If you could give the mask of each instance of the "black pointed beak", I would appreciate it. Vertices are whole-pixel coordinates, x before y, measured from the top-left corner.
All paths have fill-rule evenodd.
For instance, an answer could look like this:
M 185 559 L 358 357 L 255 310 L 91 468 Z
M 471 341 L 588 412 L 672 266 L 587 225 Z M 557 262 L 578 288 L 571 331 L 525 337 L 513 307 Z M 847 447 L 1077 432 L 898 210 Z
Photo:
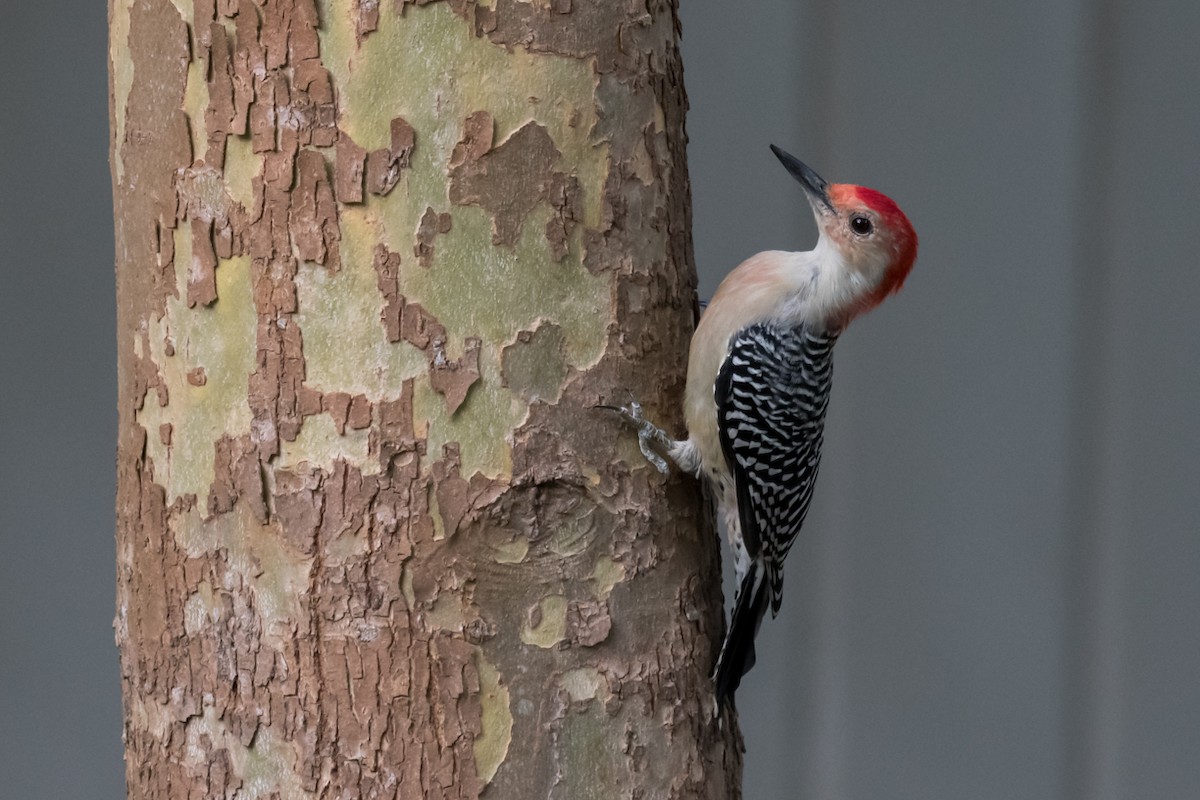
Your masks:
M 829 184 L 808 166 L 783 150 L 772 144 L 770 149 L 793 177 L 799 181 L 804 188 L 816 209 L 818 203 L 825 208 L 817 210 L 832 212 L 834 208 L 829 195 Z

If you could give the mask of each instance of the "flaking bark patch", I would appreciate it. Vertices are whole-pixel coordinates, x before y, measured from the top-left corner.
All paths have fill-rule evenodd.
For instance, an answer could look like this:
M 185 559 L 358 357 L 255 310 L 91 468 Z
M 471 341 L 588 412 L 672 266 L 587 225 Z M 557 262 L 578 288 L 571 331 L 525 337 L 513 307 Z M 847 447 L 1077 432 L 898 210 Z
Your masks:
M 585 647 L 593 647 L 604 641 L 608 636 L 612 627 L 612 621 L 606 601 L 598 600 L 579 600 L 571 603 L 567 610 L 566 624 L 568 636 L 573 643 Z
M 194 217 L 191 221 L 192 247 L 192 262 L 188 271 L 187 290 L 187 302 L 189 306 L 210 305 L 217 299 L 216 277 L 217 257 L 212 235 L 212 222 Z
M 356 42 L 360 47 L 367 35 L 377 29 L 379 24 L 380 4 L 381 0 L 354 0 Z
M 370 427 L 372 417 L 370 401 L 363 395 L 353 395 L 343 392 L 324 393 L 321 398 L 321 409 L 330 416 L 339 435 L 345 434 L 347 427 L 354 430 L 361 430 Z
M 561 395 L 563 383 L 569 372 L 565 354 L 565 337 L 562 328 L 552 323 L 542 323 L 536 330 L 519 332 L 516 341 L 503 349 L 501 357 L 501 383 L 527 402 L 556 402 Z
M 495 123 L 492 115 L 484 109 L 474 112 L 467 116 L 463 124 L 461 135 L 451 154 L 449 165 L 451 170 L 457 169 L 470 162 L 476 162 L 492 149 Z
M 434 254 L 434 240 L 436 235 L 449 233 L 452 228 L 452 216 L 447 212 L 436 213 L 430 205 L 422 216 L 416 234 L 416 243 L 414 247 L 414 254 L 421 266 L 427 268 L 432 265 Z
M 382 196 L 389 194 L 399 181 L 402 170 L 409 168 L 416 140 L 415 130 L 402 117 L 396 117 L 390 122 L 391 140 L 390 147 L 371 151 L 367 156 L 365 169 L 366 183 L 369 193 Z
M 546 224 L 546 237 L 551 247 L 553 256 L 556 261 L 562 262 L 569 253 L 568 242 L 569 238 L 582 218 L 582 187 L 576 177 L 554 172 L 546 191 L 546 197 L 554 212 Z
M 296 161 L 297 185 L 293 195 L 293 206 L 291 216 L 291 234 L 300 258 L 307 261 L 312 261 L 335 270 L 340 266 L 339 247 L 340 233 L 337 211 L 324 157 L 314 150 L 303 149 L 299 153 Z
M 463 403 L 471 386 L 480 378 L 480 352 L 482 343 L 478 337 L 465 337 L 463 347 L 463 356 L 452 360 L 447 353 L 448 340 L 446 328 L 419 304 L 409 302 L 399 292 L 399 274 L 401 263 L 399 254 L 390 251 L 383 245 L 377 245 L 373 262 L 377 277 L 377 284 L 385 302 L 381 318 L 389 342 L 405 341 L 425 353 L 428 360 L 430 387 L 445 398 L 449 413 L 453 414 Z
M 338 200 L 345 204 L 361 203 L 364 199 L 363 190 L 366 151 L 360 147 L 344 131 L 339 134 L 336 153 L 336 190 Z
M 405 303 L 404 299 L 399 292 L 399 272 L 401 264 L 400 254 L 390 251 L 384 244 L 378 244 L 375 249 L 373 265 L 377 275 L 377 286 L 384 300 L 384 305 L 381 318 L 388 342 L 400 342 L 402 337 L 402 319 Z
M 491 216 L 493 224 L 493 244 L 514 245 L 526 218 L 538 203 L 548 198 L 553 182 L 566 183 L 565 177 L 551 169 L 560 159 L 560 153 L 544 127 L 535 122 L 527 123 L 496 147 L 490 148 L 490 119 L 476 118 L 476 123 L 464 125 L 464 135 L 455 151 L 450 170 L 449 197 L 453 204 L 480 206 Z
M 214 20 L 208 23 L 209 67 L 208 93 L 209 103 L 205 112 L 205 125 L 207 137 L 204 161 L 217 170 L 223 170 L 227 137 L 232 132 L 235 115 L 233 71 L 229 41 L 224 24 Z M 198 6 L 196 14 L 201 14 Z
M 449 413 L 453 414 L 464 402 L 471 387 L 480 377 L 480 351 L 483 343 L 476 337 L 468 337 L 464 342 L 464 351 L 461 357 L 452 361 L 446 356 L 443 343 L 433 341 L 433 354 L 431 363 L 430 384 L 435 391 L 444 396 Z

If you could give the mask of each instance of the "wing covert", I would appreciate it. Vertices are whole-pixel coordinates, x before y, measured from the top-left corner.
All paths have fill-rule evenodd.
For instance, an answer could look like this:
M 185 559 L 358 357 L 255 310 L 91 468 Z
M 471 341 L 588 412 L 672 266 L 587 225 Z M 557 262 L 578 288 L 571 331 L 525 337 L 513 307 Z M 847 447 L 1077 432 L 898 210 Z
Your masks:
M 765 322 L 744 328 L 732 337 L 728 354 L 718 374 L 714 392 L 722 451 L 735 480 L 742 537 L 751 559 L 762 555 L 770 588 L 773 613 L 778 613 L 782 595 L 781 565 L 806 516 L 819 466 L 825 413 L 831 384 L 832 350 L 837 335 L 813 332 L 804 327 L 786 328 Z

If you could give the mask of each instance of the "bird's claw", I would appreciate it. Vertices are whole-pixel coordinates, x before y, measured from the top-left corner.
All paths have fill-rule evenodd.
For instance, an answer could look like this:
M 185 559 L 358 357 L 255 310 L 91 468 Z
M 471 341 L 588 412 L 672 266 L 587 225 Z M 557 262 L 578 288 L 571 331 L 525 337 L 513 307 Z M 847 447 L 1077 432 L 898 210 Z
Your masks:
M 653 449 L 651 442 L 663 442 L 667 437 L 659 428 L 645 418 L 642 413 L 642 406 L 636 401 L 632 399 L 627 406 L 614 406 L 602 405 L 596 407 L 614 411 L 619 414 L 637 429 L 639 448 L 645 458 L 662 474 L 668 474 L 669 466 L 666 460 Z

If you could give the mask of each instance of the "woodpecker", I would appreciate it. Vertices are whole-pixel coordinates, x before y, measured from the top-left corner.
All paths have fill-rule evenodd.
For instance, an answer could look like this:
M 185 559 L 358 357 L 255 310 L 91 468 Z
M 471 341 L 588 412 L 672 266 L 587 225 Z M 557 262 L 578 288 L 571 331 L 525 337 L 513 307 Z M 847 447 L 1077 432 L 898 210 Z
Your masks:
M 713 672 L 718 708 L 728 701 L 755 662 L 754 639 L 769 603 L 774 618 L 781 606 L 784 559 L 803 524 L 811 500 L 821 454 L 825 414 L 831 386 L 833 347 L 848 324 L 901 288 L 915 261 L 918 239 L 908 219 L 893 200 L 876 190 L 849 184 L 828 184 L 811 168 L 772 144 L 770 149 L 803 188 L 818 224 L 819 236 L 815 249 L 805 252 L 766 251 L 749 258 L 728 274 L 703 312 L 691 342 L 684 402 L 688 438 L 677 441 L 644 417 L 639 403 L 611 407 L 637 428 L 641 451 L 659 471 L 668 472 L 667 460 L 708 482 L 728 530 L 738 585 L 733 614 Z

